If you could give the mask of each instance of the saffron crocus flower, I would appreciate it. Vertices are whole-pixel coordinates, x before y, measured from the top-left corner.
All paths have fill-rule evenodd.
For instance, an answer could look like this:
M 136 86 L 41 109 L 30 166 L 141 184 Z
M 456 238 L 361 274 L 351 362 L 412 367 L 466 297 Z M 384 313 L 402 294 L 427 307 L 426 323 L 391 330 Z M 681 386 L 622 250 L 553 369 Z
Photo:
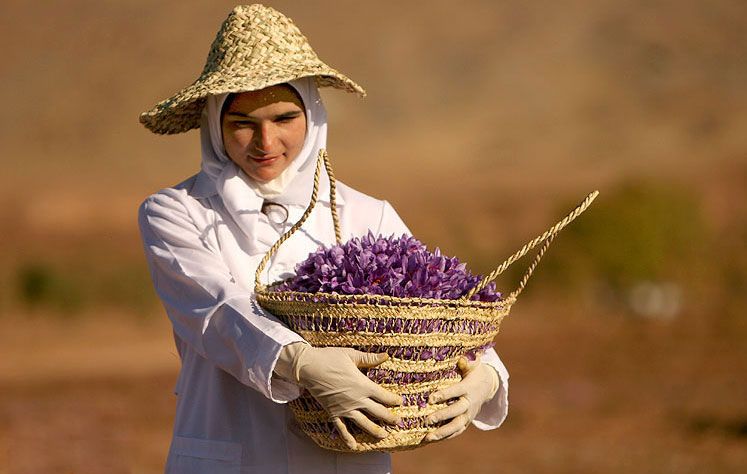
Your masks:
M 442 255 L 438 247 L 431 253 L 425 245 L 413 237 L 405 235 L 398 237 L 376 237 L 370 231 L 365 237 L 354 238 L 343 244 L 317 250 L 296 267 L 296 276 L 276 288 L 277 291 L 294 291 L 311 293 L 366 294 L 437 299 L 459 299 L 479 283 L 482 277 L 471 273 L 459 259 Z M 501 294 L 496 291 L 495 282 L 491 283 L 474 295 L 471 300 L 493 302 L 501 299 Z M 423 328 L 429 333 L 434 328 Z

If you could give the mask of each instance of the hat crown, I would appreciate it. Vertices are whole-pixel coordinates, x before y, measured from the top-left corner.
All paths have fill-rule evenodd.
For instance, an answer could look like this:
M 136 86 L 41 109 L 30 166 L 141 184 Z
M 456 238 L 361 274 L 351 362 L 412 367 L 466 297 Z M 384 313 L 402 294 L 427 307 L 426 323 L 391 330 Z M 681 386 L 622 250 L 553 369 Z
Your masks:
M 200 119 L 207 95 L 258 90 L 304 77 L 314 77 L 318 87 L 333 87 L 365 96 L 365 90 L 346 76 L 321 61 L 311 47 L 308 41 L 291 19 L 272 8 L 259 4 L 235 7 L 223 23 L 212 44 L 202 73 L 194 83 L 140 115 L 140 122 L 155 133 L 180 133 L 200 126 Z
M 260 4 L 236 6 L 223 23 L 212 45 L 201 77 L 205 77 L 218 72 L 249 76 L 259 73 L 265 74 L 268 68 L 282 68 L 286 70 L 296 64 L 307 64 L 320 61 L 307 39 L 291 19 L 274 9 Z

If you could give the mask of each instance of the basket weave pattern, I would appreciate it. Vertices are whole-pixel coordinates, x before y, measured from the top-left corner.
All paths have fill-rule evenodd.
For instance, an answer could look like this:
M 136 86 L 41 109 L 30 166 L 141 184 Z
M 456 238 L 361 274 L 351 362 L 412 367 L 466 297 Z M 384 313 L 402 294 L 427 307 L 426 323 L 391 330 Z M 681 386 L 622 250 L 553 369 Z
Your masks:
M 490 343 L 498 332 L 500 321 L 508 312 L 511 303 L 507 300 L 496 304 L 473 305 L 468 302 L 450 307 L 434 304 L 423 304 L 402 298 L 397 301 L 361 301 L 341 295 L 313 302 L 305 294 L 290 292 L 270 292 L 256 295 L 260 305 L 277 316 L 287 325 L 315 347 L 349 347 L 368 352 L 387 352 L 390 356 L 389 360 L 367 371 L 367 375 L 386 389 L 403 396 L 403 406 L 391 408 L 403 421 L 401 426 L 384 426 L 391 434 L 382 441 L 348 426 L 358 441 L 360 451 L 405 449 L 417 446 L 425 435 L 436 427 L 426 425 L 424 420 L 430 414 L 446 405 L 442 404 L 422 406 L 431 392 L 457 382 L 462 378 L 456 370 L 457 361 L 467 350 L 475 349 Z M 348 451 L 342 440 L 338 438 L 328 415 L 307 392 L 289 404 L 302 429 L 320 446 L 330 449 Z M 404 322 L 399 333 L 385 331 L 395 326 L 397 320 Z M 440 352 L 441 360 L 435 360 L 432 355 Z
M 478 352 L 490 345 L 499 331 L 500 323 L 507 314 L 556 233 L 585 210 L 598 193 L 592 193 L 568 216 L 542 235 L 531 241 L 484 279 L 465 296 L 457 300 L 406 298 L 377 295 L 349 295 L 276 291 L 279 282 L 266 286 L 260 283 L 260 277 L 269 260 L 281 244 L 300 228 L 310 214 L 317 200 L 318 182 L 322 164 L 326 166 L 330 181 L 330 199 L 337 241 L 341 242 L 336 210 L 334 177 L 326 153 L 323 149 L 319 156 L 311 201 L 302 218 L 274 244 L 257 268 L 255 293 L 258 303 L 315 347 L 348 347 L 367 352 L 386 352 L 391 357 L 382 364 L 366 371 L 367 376 L 384 388 L 402 396 L 403 405 L 389 409 L 403 420 L 399 426 L 384 425 L 390 436 L 380 441 L 349 423 L 347 428 L 356 439 L 358 452 L 381 450 L 391 451 L 417 448 L 427 434 L 440 426 L 425 423 L 428 415 L 445 407 L 447 403 L 427 404 L 427 398 L 430 393 L 458 382 L 461 378 L 456 362 L 465 354 Z M 338 451 L 350 452 L 334 427 L 327 412 L 305 391 L 302 396 L 289 404 L 300 427 L 321 447 Z M 469 299 L 506 269 L 511 264 L 539 244 L 543 244 L 516 290 L 503 299 L 495 302 L 473 301 Z

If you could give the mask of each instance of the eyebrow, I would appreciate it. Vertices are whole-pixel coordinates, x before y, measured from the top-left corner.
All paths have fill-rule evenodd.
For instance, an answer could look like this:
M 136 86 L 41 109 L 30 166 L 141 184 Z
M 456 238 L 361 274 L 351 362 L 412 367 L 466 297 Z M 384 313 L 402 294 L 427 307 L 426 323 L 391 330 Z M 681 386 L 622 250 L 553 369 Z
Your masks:
M 292 118 L 300 115 L 303 113 L 300 111 L 291 111 L 283 113 L 274 116 L 273 119 L 283 118 L 285 117 Z M 237 111 L 229 111 L 225 114 L 228 116 L 235 116 L 252 119 L 256 119 L 257 118 L 252 116 L 252 115 Z

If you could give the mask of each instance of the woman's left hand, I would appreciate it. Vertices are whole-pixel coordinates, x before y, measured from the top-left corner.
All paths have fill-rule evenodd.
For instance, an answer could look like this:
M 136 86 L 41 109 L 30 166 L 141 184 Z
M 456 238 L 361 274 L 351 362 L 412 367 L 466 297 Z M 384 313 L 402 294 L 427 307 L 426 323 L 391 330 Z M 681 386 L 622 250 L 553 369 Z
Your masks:
M 463 357 L 458 360 L 458 367 L 462 374 L 462 380 L 453 385 L 433 393 L 429 396 L 429 403 L 438 403 L 451 399 L 457 399 L 453 403 L 442 409 L 431 414 L 427 420 L 430 425 L 446 420 L 452 420 L 426 436 L 424 441 L 428 442 L 453 438 L 464 432 L 478 413 L 482 405 L 493 397 L 498 389 L 500 383 L 497 372 L 490 366 L 479 361 L 470 361 Z

